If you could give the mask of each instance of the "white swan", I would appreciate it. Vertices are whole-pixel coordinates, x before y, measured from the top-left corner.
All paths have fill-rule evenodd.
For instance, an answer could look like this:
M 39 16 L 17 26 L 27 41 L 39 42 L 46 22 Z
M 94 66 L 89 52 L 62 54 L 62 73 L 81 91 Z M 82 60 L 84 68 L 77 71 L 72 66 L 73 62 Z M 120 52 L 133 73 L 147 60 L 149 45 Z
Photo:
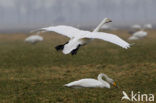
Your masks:
M 135 32 L 130 38 L 129 36 L 129 40 L 136 40 L 146 37 L 148 33 L 146 31 L 142 30 Z
M 32 35 L 28 37 L 25 39 L 25 42 L 32 43 L 33 44 L 38 42 L 43 41 L 43 37 L 42 37 L 38 35 Z
M 146 29 L 152 29 L 152 24 L 145 24 L 144 27 Z
M 138 29 L 139 29 L 139 31 L 136 31 L 133 33 L 132 36 L 130 36 L 128 39 L 130 40 L 137 40 L 146 37 L 148 33 L 146 31 L 143 31 L 149 27 L 146 27 L 146 25 L 144 25 L 144 27 L 141 27 L 141 26 Z M 148 26 L 148 25 L 147 26 Z
M 119 29 L 111 25 L 104 25 L 100 28 L 103 30 L 117 30 Z
M 103 25 L 101 28 L 101 29 L 106 30 L 110 30 L 111 29 L 110 25 Z
M 132 25 L 130 30 L 127 32 L 132 35 L 139 30 L 141 30 L 142 26 L 141 28 L 141 25 L 138 24 Z M 135 40 L 135 37 L 132 37 L 132 40 L 134 38 Z
M 113 79 L 109 78 L 106 74 L 102 73 L 100 73 L 97 78 L 97 80 L 95 79 L 89 78 L 83 79 L 69 83 L 64 85 L 64 86 L 68 87 L 79 88 L 110 88 L 111 87 L 110 84 L 112 84 L 112 85 L 117 87 L 116 84 Z M 106 81 L 105 81 L 101 78 L 104 77 Z
M 131 28 L 133 29 L 137 29 L 135 30 L 141 29 L 141 25 L 137 24 L 133 25 L 132 26 Z
M 129 40 L 137 40 L 145 37 L 149 34 L 144 30 L 147 29 L 152 29 L 152 25 L 150 24 L 146 24 L 141 27 L 140 25 L 137 26 L 136 24 L 135 27 L 136 27 L 135 30 L 136 28 L 140 30 L 138 31 L 133 32 L 131 37 L 129 37 Z
M 94 39 L 99 39 L 107 41 L 113 43 L 126 49 L 130 47 L 130 44 L 123 40 L 117 36 L 109 33 L 98 32 L 101 27 L 106 23 L 111 22 L 111 20 L 107 18 L 105 18 L 95 29 L 93 32 L 81 30 L 78 29 L 70 26 L 66 26 L 60 25 L 62 26 L 58 26 L 52 27 L 54 26 L 38 29 L 40 30 L 35 30 L 38 31 L 52 31 L 65 36 L 69 37 L 70 39 L 67 43 L 60 45 L 59 45 L 55 47 L 57 51 L 59 50 L 63 50 L 63 53 L 66 54 L 67 54 L 71 53 L 72 55 L 76 54 L 80 46 L 82 46 L 88 43 Z

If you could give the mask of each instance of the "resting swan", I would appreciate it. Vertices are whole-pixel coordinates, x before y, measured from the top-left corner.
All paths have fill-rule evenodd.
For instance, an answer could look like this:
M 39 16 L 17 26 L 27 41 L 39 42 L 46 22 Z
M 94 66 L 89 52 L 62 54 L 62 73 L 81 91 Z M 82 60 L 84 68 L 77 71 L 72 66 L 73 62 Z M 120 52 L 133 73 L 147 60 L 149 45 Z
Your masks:
M 116 84 L 113 79 L 109 78 L 106 74 L 102 73 L 100 73 L 97 78 L 97 79 L 98 80 L 89 78 L 83 79 L 69 83 L 64 85 L 64 86 L 68 87 L 79 88 L 110 88 L 111 87 L 110 84 L 112 84 L 112 85 L 117 87 Z M 105 82 L 102 78 L 103 76 L 106 80 Z
M 142 30 L 135 32 L 130 38 L 129 36 L 129 40 L 136 40 L 146 37 L 148 33 L 146 31 Z
M 138 29 L 140 30 L 133 32 L 131 37 L 129 37 L 129 40 L 136 40 L 146 37 L 148 34 L 149 33 L 144 30 L 147 29 L 152 29 L 152 25 L 151 24 L 147 24 L 143 25 L 141 28 L 141 25 Z
M 42 37 L 38 35 L 32 35 L 28 37 L 25 39 L 25 42 L 32 43 L 33 44 L 38 42 L 43 41 L 43 37 Z
M 71 53 L 73 55 L 77 54 L 78 48 L 79 50 L 80 46 L 82 46 L 87 44 L 94 39 L 99 39 L 107 41 L 113 43 L 126 49 L 130 47 L 130 44 L 123 40 L 117 36 L 109 33 L 98 32 L 101 27 L 106 23 L 111 22 L 111 20 L 107 18 L 105 18 L 94 30 L 93 32 L 81 30 L 78 29 L 70 26 L 66 26 L 62 25 L 53 27 L 53 26 L 48 27 L 39 29 L 40 30 L 34 30 L 37 31 L 44 31 L 42 32 L 48 31 L 52 31 L 65 36 L 69 37 L 70 39 L 67 43 L 60 45 L 59 45 L 55 47 L 57 51 L 62 50 L 64 54 L 68 54 Z
M 144 30 L 148 28 L 145 26 L 141 28 L 140 29 L 140 30 L 133 33 L 132 36 L 131 36 L 127 39 L 132 40 L 137 40 L 145 37 L 149 34 Z

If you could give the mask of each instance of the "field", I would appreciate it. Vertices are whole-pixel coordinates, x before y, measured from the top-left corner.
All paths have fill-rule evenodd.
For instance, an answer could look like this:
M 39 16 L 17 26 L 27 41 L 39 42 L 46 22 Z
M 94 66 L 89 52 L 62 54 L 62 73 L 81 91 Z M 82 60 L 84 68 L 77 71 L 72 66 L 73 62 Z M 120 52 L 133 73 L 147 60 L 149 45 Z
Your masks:
M 136 94 L 139 90 L 140 93 L 154 94 L 156 97 L 156 34 L 156 30 L 149 30 L 149 34 L 146 38 L 136 41 L 128 41 L 136 44 L 127 50 L 125 50 L 117 46 L 110 43 L 104 42 L 100 40 L 96 40 L 88 45 L 83 47 L 79 50 L 77 55 L 73 56 L 69 55 L 64 55 L 60 52 L 58 52 L 53 48 L 57 45 L 65 42 L 69 39 L 55 34 L 50 33 L 40 34 L 46 39 L 42 42 L 38 43 L 34 45 L 27 43 L 23 42 L 28 35 L 22 34 L 0 34 L 0 103 L 131 103 L 126 100 L 121 101 L 122 91 L 129 93 L 133 90 Z M 98 73 L 104 73 L 113 79 L 114 79 L 118 86 L 118 89 L 112 86 L 111 89 L 103 88 L 89 88 L 75 89 L 63 87 L 64 84 L 80 79 L 85 78 L 97 78 Z M 127 32 L 123 30 L 124 31 L 116 31 L 112 32 L 115 33 L 127 41 L 128 36 Z

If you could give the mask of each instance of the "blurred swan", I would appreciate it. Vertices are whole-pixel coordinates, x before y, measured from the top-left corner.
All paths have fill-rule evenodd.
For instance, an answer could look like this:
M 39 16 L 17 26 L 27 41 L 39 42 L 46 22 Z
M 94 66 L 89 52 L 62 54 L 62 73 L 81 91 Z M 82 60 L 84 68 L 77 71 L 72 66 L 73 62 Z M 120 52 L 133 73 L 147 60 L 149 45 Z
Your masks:
M 141 25 L 138 24 L 132 25 L 130 30 L 127 32 L 132 35 L 139 30 L 141 30 L 142 26 L 141 28 Z M 134 36 L 134 38 L 135 38 L 135 37 Z
M 117 30 L 119 29 L 110 25 L 104 25 L 100 28 L 103 30 Z
M 38 42 L 43 41 L 43 37 L 42 37 L 39 35 L 32 35 L 28 37 L 25 39 L 25 42 L 32 43 L 33 44 Z
M 139 26 L 138 30 L 139 28 L 140 30 L 133 33 L 131 37 L 127 38 L 130 40 L 137 40 L 145 37 L 149 34 L 145 31 L 145 29 L 150 28 L 151 28 L 153 27 L 149 24 L 144 25 L 143 27 Z
M 141 25 L 137 24 L 134 25 L 133 24 L 131 28 L 134 29 L 141 29 Z
M 84 79 L 80 79 L 80 80 L 69 83 L 64 85 L 64 86 L 68 87 L 79 88 L 110 88 L 111 87 L 110 84 L 112 84 L 112 85 L 117 87 L 116 84 L 113 79 L 109 78 L 106 74 L 102 73 L 100 73 L 97 78 L 97 81 L 96 79 L 88 78 Z M 106 81 L 105 81 L 101 78 L 104 77 Z
M 129 36 L 129 40 L 136 40 L 146 37 L 148 33 L 143 30 L 142 30 L 135 32 L 130 38 Z
M 111 28 L 110 25 L 104 25 L 100 28 L 104 30 L 109 30 Z
M 152 24 L 145 24 L 144 27 L 146 29 L 152 29 Z
M 39 29 L 40 30 L 34 30 L 37 31 L 52 31 L 62 35 L 66 36 L 70 38 L 70 40 L 64 44 L 60 45 L 59 45 L 55 47 L 57 51 L 62 50 L 63 50 L 64 55 L 65 54 L 67 54 L 71 53 L 73 55 L 77 54 L 78 48 L 79 50 L 80 46 L 82 46 L 87 44 L 94 39 L 98 39 L 105 40 L 105 41 L 113 43 L 126 49 L 130 47 L 130 44 L 123 40 L 117 36 L 109 33 L 98 32 L 99 30 L 103 25 L 103 24 L 111 22 L 111 20 L 107 18 L 105 18 L 94 30 L 93 32 L 81 30 L 78 29 L 70 26 L 63 26 L 65 25 L 55 26 L 56 27 L 52 26 L 48 27 Z
M 139 24 L 138 27 L 139 31 L 134 31 L 136 32 L 132 33 L 132 36 L 127 39 L 132 40 L 137 40 L 145 37 L 149 34 L 144 30 L 147 29 L 152 29 L 152 25 L 150 24 L 146 24 L 141 27 Z M 137 25 L 136 26 L 137 28 Z

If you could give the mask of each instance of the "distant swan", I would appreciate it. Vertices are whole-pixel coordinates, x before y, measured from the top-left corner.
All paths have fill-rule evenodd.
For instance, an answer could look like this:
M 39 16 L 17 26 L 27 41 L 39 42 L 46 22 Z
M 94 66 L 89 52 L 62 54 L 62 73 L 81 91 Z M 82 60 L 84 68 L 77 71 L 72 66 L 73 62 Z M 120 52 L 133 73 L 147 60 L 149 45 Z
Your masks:
M 129 31 L 127 32 L 132 35 L 143 27 L 140 26 L 142 25 L 136 24 L 131 26 L 131 30 Z M 133 37 L 132 38 L 133 40 Z M 134 38 L 135 38 L 135 37 L 134 36 Z
M 129 36 L 129 40 L 136 40 L 146 37 L 148 33 L 146 31 L 142 30 L 135 32 L 130 38 Z
M 71 53 L 73 55 L 77 54 L 77 52 L 80 47 L 81 46 L 85 45 L 94 39 L 99 39 L 107 41 L 113 43 L 126 49 L 130 47 L 130 44 L 123 40 L 117 36 L 109 33 L 98 32 L 101 27 L 106 23 L 111 22 L 111 20 L 107 18 L 105 18 L 95 29 L 93 32 L 81 30 L 78 29 L 70 26 L 63 26 L 65 25 L 58 26 L 52 27 L 54 26 L 38 29 L 40 30 L 34 30 L 37 31 L 52 31 L 62 35 L 66 36 L 70 38 L 70 40 L 64 44 L 60 45 L 59 45 L 55 47 L 57 51 L 62 50 L 64 54 L 68 54 Z
M 141 29 L 141 25 L 137 24 L 133 25 L 132 26 L 131 28 L 133 29 L 137 29 L 135 30 Z
M 69 83 L 64 85 L 64 86 L 68 87 L 79 88 L 110 88 L 111 87 L 110 84 L 112 84 L 112 85 L 117 87 L 116 84 L 113 79 L 109 78 L 106 74 L 102 73 L 100 73 L 97 78 L 97 80 L 95 79 L 89 78 L 83 79 Z M 105 82 L 102 78 L 103 76 L 106 80 Z
M 147 29 L 152 29 L 152 24 L 146 24 L 141 27 L 140 25 L 136 25 L 132 26 L 136 28 L 133 29 L 140 29 L 136 31 L 136 30 L 130 33 L 131 34 L 133 35 L 130 37 L 129 36 L 129 40 L 137 40 L 145 37 L 149 34 L 144 30 Z
M 32 43 L 33 44 L 38 42 L 43 41 L 43 37 L 42 37 L 38 35 L 32 35 L 28 37 L 25 39 L 25 42 Z
M 145 24 L 144 27 L 146 29 L 152 29 L 152 24 Z
M 144 25 L 144 27 L 140 27 L 140 30 L 133 33 L 132 36 L 131 36 L 127 39 L 132 40 L 136 40 L 146 37 L 148 33 L 144 30 L 148 28 L 148 26 L 149 26 L 150 29 L 150 25 L 148 25 Z

